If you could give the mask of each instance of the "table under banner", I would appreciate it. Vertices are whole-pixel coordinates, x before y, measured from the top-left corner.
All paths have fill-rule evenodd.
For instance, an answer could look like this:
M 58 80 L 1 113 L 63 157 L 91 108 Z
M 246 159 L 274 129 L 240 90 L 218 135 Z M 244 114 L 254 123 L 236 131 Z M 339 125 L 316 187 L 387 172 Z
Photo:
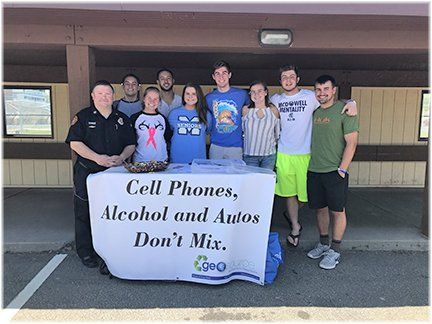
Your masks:
M 275 175 L 272 171 L 248 167 L 224 168 L 219 172 L 212 170 L 205 173 L 193 173 L 191 166 L 171 164 L 166 171 L 151 173 L 130 173 L 122 167 L 111 168 L 103 172 L 91 175 L 87 178 L 93 241 L 95 250 L 105 261 L 112 275 L 124 279 L 147 280 L 180 280 L 211 284 L 221 284 L 236 279 L 245 280 L 264 285 L 266 254 L 274 195 Z

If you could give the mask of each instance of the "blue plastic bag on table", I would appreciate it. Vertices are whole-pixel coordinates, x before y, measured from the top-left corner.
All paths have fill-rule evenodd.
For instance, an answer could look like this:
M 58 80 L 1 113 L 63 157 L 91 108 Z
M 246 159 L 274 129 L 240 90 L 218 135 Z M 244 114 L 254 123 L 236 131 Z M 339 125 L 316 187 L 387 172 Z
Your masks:
M 279 236 L 277 232 L 270 232 L 269 235 L 268 245 L 267 252 L 266 260 L 265 275 L 265 284 L 269 284 L 273 283 L 273 282 L 276 277 L 279 265 L 283 263 L 282 254 L 282 248 L 279 241 Z

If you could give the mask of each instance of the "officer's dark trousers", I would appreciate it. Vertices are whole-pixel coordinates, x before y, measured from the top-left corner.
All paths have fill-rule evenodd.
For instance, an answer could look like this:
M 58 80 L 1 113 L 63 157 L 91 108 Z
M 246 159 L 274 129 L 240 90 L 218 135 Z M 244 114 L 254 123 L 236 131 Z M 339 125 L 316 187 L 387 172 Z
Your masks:
M 78 162 L 74 166 L 74 203 L 75 225 L 75 239 L 77 254 L 81 258 L 94 255 L 95 252 L 93 247 L 90 223 L 90 218 L 88 198 L 86 184 L 87 177 L 90 173 L 87 169 Z

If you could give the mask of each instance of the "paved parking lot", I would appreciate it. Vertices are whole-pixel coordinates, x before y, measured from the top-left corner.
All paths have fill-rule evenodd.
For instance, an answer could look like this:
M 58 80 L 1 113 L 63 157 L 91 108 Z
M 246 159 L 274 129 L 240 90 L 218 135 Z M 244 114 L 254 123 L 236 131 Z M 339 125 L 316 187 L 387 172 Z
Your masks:
M 4 227 L 6 252 L 4 256 L 3 307 L 17 301 L 17 295 L 23 302 L 22 308 L 3 311 L 3 317 L 24 320 L 54 320 L 59 321 L 84 320 L 235 320 L 278 321 L 310 319 L 315 320 L 428 320 L 429 308 L 428 289 L 429 285 L 428 258 L 429 240 L 419 233 L 422 205 L 421 189 L 355 189 L 350 191 L 348 227 L 343 245 L 342 261 L 335 270 L 328 271 L 318 268 L 318 260 L 307 259 L 306 252 L 316 241 L 314 212 L 304 207 L 300 212 L 303 229 L 300 245 L 297 249 L 286 247 L 285 238 L 288 232 L 288 225 L 281 215 L 284 208 L 284 202 L 276 196 L 274 205 L 271 230 L 279 232 L 285 252 L 285 263 L 279 270 L 278 277 L 272 285 L 262 286 L 243 281 L 233 281 L 224 285 L 214 286 L 185 282 L 112 280 L 99 274 L 97 269 L 88 269 L 83 266 L 70 244 L 73 239 L 73 218 L 70 189 L 42 190 L 4 190 Z M 33 285 L 51 259 L 60 254 L 66 254 L 64 259 L 34 293 L 28 293 L 29 283 Z M 51 252 L 37 252 L 46 248 L 51 246 Z
M 123 317 L 125 311 L 133 318 L 135 312 L 141 313 L 138 317 L 143 318 L 143 311 L 148 310 L 145 316 L 156 316 L 155 320 L 162 320 L 157 316 L 164 316 L 170 312 L 172 319 L 260 319 L 265 314 L 267 320 L 280 318 L 279 310 L 286 308 L 306 311 L 318 308 L 356 308 L 365 310 L 381 308 L 389 310 L 399 310 L 406 315 L 415 310 L 410 319 L 428 316 L 428 252 L 362 251 L 350 251 L 344 252 L 342 261 L 335 270 L 329 271 L 318 268 L 318 261 L 309 259 L 302 250 L 287 249 L 285 263 L 280 269 L 277 279 L 272 285 L 261 286 L 243 281 L 233 281 L 225 285 L 213 286 L 187 282 L 141 281 L 122 280 L 100 275 L 97 269 L 89 269 L 82 266 L 74 251 L 65 251 L 66 257 L 34 294 L 27 301 L 20 312 L 15 315 L 15 319 L 44 319 L 55 314 L 55 318 L 64 316 L 63 320 L 69 320 L 81 313 L 96 309 L 103 311 L 94 313 L 91 318 L 95 320 L 110 316 L 114 319 L 118 316 Z M 56 253 L 5 253 L 4 258 L 4 306 L 7 306 Z M 231 309 L 236 308 L 242 310 L 234 315 L 229 312 L 214 313 L 216 309 Z M 183 312 L 187 310 L 204 310 L 195 318 L 192 312 Z M 156 309 L 165 309 L 167 313 L 152 314 Z M 296 312 L 293 319 L 300 319 L 302 313 Z M 121 309 L 123 315 L 113 315 Z M 59 310 L 67 311 L 60 314 Z

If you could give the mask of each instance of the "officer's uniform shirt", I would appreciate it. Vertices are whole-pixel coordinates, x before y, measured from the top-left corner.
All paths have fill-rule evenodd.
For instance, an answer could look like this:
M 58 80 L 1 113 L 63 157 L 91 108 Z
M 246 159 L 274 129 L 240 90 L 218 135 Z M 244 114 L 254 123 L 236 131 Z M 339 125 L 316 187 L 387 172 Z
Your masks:
M 81 110 L 75 115 L 73 119 L 65 142 L 69 145 L 71 141 L 79 141 L 83 143 L 96 153 L 110 155 L 108 156 L 121 154 L 125 147 L 129 145 L 136 145 L 136 137 L 134 129 L 129 118 L 123 113 L 115 109 L 111 113 L 108 118 L 103 117 L 98 110 L 93 106 Z M 77 162 L 87 169 L 91 173 L 102 171 L 108 168 L 99 165 L 93 161 L 82 157 L 78 155 Z

